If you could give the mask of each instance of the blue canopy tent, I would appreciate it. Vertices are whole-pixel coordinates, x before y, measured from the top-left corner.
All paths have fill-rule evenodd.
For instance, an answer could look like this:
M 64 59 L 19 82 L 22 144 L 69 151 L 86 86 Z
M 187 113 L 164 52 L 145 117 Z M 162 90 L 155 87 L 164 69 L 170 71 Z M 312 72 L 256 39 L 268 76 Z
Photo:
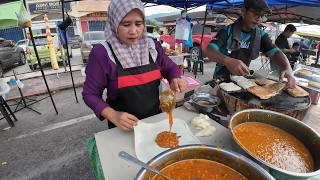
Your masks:
M 181 8 L 185 9 L 197 7 L 210 3 L 218 2 L 221 1 L 225 1 L 223 0 L 142 0 L 142 2 L 155 4 L 158 5 L 166 5 L 177 8 Z
M 273 22 L 285 23 L 292 22 L 301 22 L 305 23 L 310 24 L 320 25 L 320 12 L 318 8 L 320 7 L 320 0 L 304 0 L 306 1 L 300 0 L 267 0 L 268 4 L 273 12 L 268 17 L 268 21 Z M 243 4 L 243 0 L 228 0 L 226 3 L 226 1 L 208 4 L 207 3 L 206 9 L 214 12 L 219 13 L 230 15 L 240 16 L 240 9 Z

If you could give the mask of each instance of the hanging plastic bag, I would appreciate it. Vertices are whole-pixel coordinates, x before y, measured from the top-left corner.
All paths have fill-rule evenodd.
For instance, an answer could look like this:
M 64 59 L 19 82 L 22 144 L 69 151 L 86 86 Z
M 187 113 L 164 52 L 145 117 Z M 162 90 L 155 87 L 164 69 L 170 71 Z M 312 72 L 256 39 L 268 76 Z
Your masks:
M 179 20 L 177 20 L 176 27 L 175 35 L 175 39 L 184 40 L 188 40 L 191 26 L 190 24 L 191 23 L 185 20 L 181 19 Z
M 32 24 L 29 12 L 26 10 L 24 5 L 23 4 L 22 2 L 21 5 L 19 13 L 15 12 L 16 15 L 18 20 L 18 26 L 22 28 L 24 28 L 31 27 L 32 25 Z

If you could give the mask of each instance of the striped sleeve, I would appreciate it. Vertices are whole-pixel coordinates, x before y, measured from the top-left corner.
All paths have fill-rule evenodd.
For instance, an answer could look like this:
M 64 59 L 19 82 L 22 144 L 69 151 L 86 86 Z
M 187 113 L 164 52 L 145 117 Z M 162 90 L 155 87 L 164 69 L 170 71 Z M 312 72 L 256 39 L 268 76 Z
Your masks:
M 228 39 L 227 31 L 225 29 L 221 29 L 209 44 L 208 46 L 209 46 L 219 51 L 220 51 L 221 48 L 226 47 L 227 43 L 227 37 Z

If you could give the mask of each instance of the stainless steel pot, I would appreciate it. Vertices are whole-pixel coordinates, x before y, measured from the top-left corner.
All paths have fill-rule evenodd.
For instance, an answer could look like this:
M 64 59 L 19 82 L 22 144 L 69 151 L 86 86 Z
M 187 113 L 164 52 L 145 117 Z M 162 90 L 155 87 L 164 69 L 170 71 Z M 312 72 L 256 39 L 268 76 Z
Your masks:
M 191 159 L 206 159 L 218 162 L 228 166 L 239 172 L 250 180 L 273 180 L 274 178 L 266 171 L 258 165 L 251 160 L 237 153 L 228 151 L 218 148 L 212 146 L 202 145 L 186 145 L 182 146 L 172 149 L 170 149 L 161 153 L 152 159 L 148 163 L 149 165 L 154 167 L 159 170 L 160 170 L 169 165 L 182 160 Z M 142 168 L 138 173 L 135 179 L 138 180 L 149 180 L 153 178 L 155 174 Z
M 270 168 L 270 173 L 277 179 L 298 180 L 307 179 L 312 177 L 316 180 L 316 179 L 320 180 L 320 136 L 317 132 L 307 125 L 300 121 L 292 117 L 276 112 L 267 110 L 257 109 L 247 109 L 234 114 L 231 118 L 229 126 L 231 130 L 234 137 L 234 133 L 233 128 L 242 123 L 249 122 L 259 122 L 269 124 L 279 128 L 293 135 L 305 145 L 311 153 L 313 157 L 314 163 L 315 171 L 308 173 L 297 173 L 284 170 L 274 166 L 264 161 L 257 158 L 253 155 L 234 138 L 237 143 L 251 156 L 261 164 Z

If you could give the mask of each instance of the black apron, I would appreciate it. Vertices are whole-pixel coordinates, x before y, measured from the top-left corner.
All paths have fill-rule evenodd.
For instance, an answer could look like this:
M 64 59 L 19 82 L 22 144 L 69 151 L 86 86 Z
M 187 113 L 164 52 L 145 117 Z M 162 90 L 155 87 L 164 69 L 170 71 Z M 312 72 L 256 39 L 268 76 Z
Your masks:
M 151 55 L 149 53 L 149 64 L 136 67 L 128 68 L 124 69 L 120 63 L 113 50 L 110 44 L 108 43 L 110 49 L 117 65 L 117 86 L 118 88 L 116 96 L 114 99 L 107 99 L 108 104 L 115 110 L 129 113 L 135 115 L 139 119 L 146 118 L 160 113 L 159 88 L 161 76 L 160 70 L 157 66 L 152 59 Z M 108 121 L 109 128 L 113 128 L 116 127 L 112 122 Z
M 249 67 L 251 60 L 256 58 L 259 54 L 260 46 L 261 35 L 258 29 L 253 30 L 249 33 L 251 34 L 249 48 L 241 48 L 239 44 L 240 44 L 241 38 L 240 39 L 241 33 L 241 19 L 238 19 L 232 26 L 232 42 L 230 45 L 231 47 L 227 48 L 232 52 L 227 56 L 237 59 L 241 60 L 243 62 Z M 219 71 L 215 73 L 215 76 L 227 80 L 225 81 L 230 81 L 230 73 L 228 69 L 224 66 L 223 65 Z
M 251 60 L 252 59 L 249 59 L 251 52 L 250 48 L 248 49 L 240 48 L 240 49 L 232 51 L 230 55 L 227 55 L 230 57 L 241 60 L 243 62 L 249 67 Z M 230 81 L 230 74 L 231 74 L 228 69 L 224 66 L 223 65 L 219 71 L 215 73 L 215 77 L 216 76 L 223 79 L 227 81 Z

